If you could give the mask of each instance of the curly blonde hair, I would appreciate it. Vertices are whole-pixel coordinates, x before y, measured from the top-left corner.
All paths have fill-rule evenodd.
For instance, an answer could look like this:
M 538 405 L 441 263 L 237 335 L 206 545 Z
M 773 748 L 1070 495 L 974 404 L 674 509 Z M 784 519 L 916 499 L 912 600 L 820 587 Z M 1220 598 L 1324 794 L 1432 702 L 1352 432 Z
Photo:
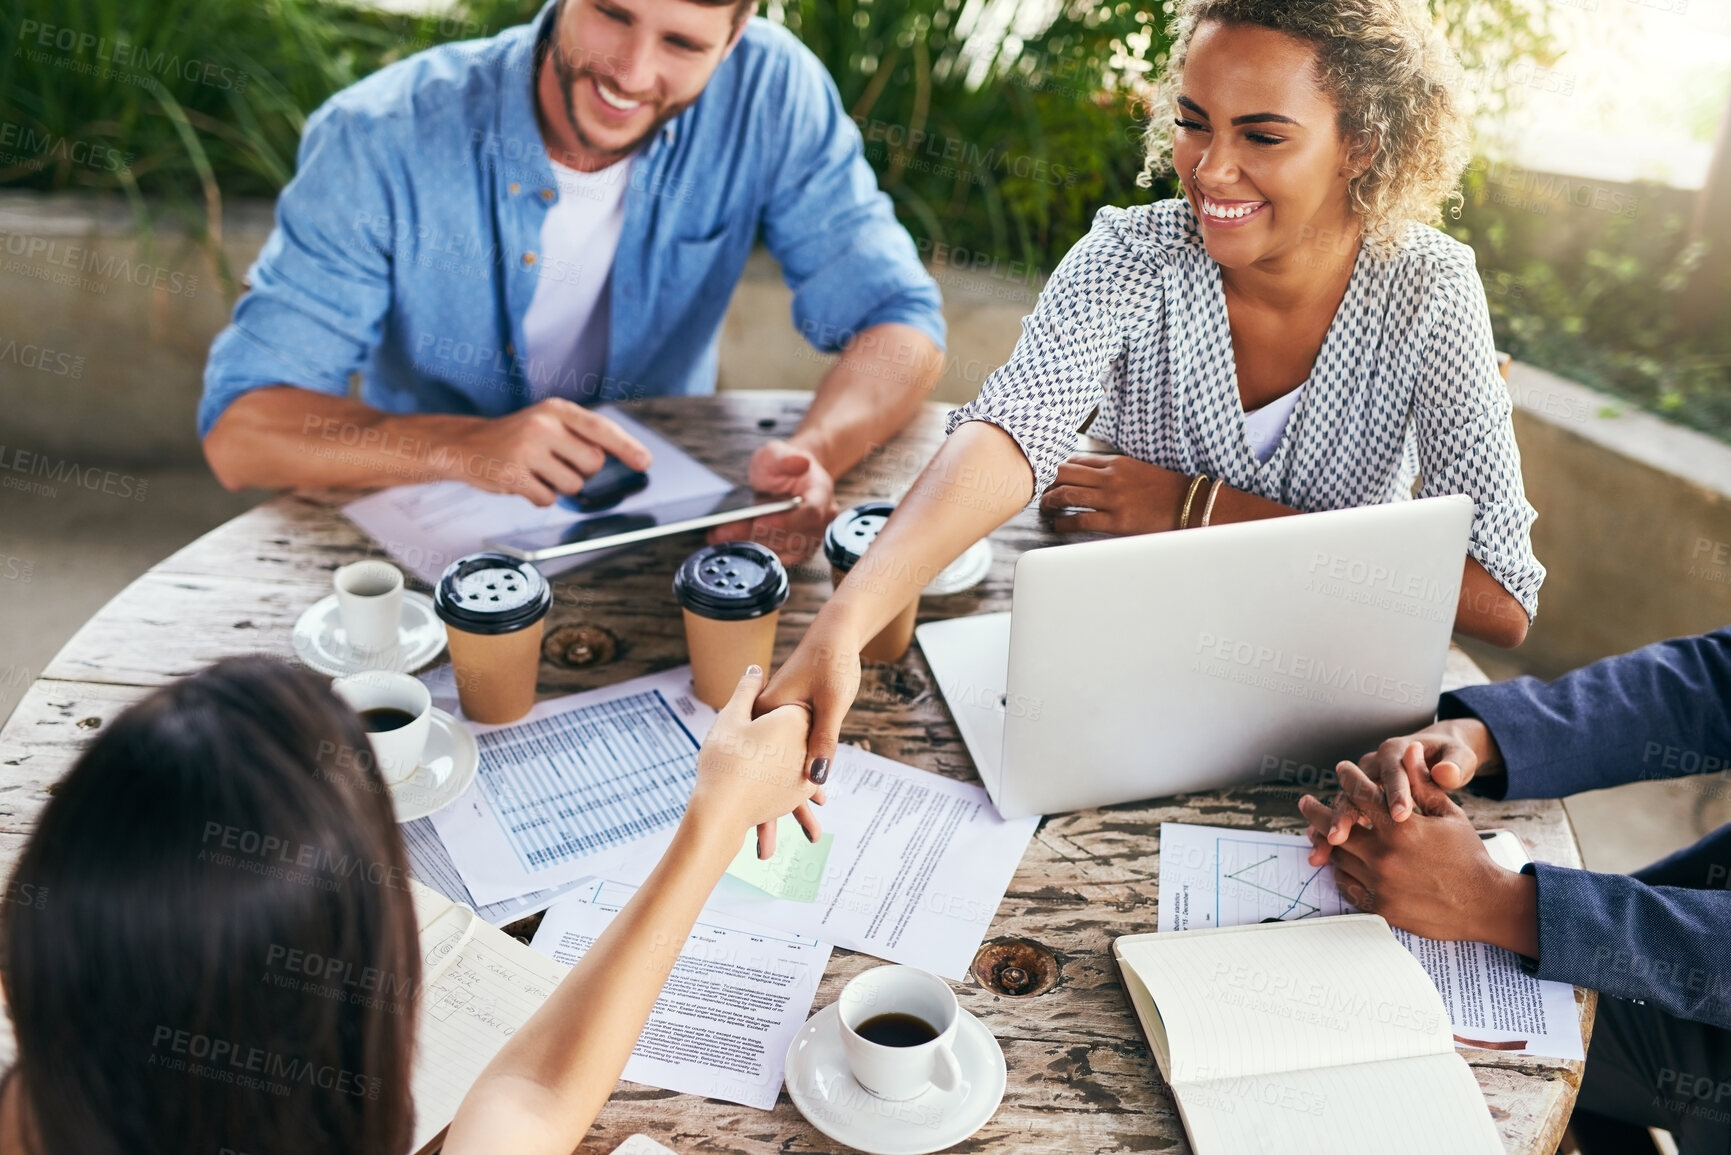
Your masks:
M 1365 243 L 1374 256 L 1389 256 L 1412 224 L 1433 225 L 1440 221 L 1442 204 L 1461 202 L 1458 181 L 1470 158 L 1470 134 L 1454 89 L 1461 74 L 1458 61 L 1418 0 L 1322 0 L 1297 4 L 1290 0 L 1178 0 L 1171 53 L 1155 80 L 1145 141 L 1147 158 L 1137 182 L 1146 188 L 1155 176 L 1171 172 L 1177 88 L 1196 29 L 1205 22 L 1262 26 L 1308 41 L 1316 48 L 1318 80 L 1338 108 L 1337 129 L 1359 154 L 1373 147 L 1368 168 L 1348 182 L 1349 206 L 1364 228 Z

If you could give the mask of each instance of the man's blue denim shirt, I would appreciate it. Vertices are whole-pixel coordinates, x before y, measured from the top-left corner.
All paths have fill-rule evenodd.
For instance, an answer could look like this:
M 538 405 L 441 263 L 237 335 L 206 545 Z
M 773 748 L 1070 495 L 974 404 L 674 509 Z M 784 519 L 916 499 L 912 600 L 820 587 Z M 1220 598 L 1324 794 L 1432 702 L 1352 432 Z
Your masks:
M 793 323 L 815 348 L 833 353 L 865 327 L 894 322 L 912 325 L 943 346 L 941 297 L 863 156 L 861 137 L 819 61 L 785 29 L 756 17 L 698 99 L 656 134 L 631 161 L 623 229 L 612 269 L 610 342 L 604 379 L 541 384 L 549 368 L 528 363 L 521 323 L 541 279 L 579 276 L 580 270 L 545 267 L 538 254 L 543 217 L 559 195 L 536 119 L 532 90 L 537 35 L 551 30 L 552 3 L 533 21 L 492 38 L 435 48 L 393 65 L 335 95 L 307 121 L 295 176 L 278 199 L 276 226 L 250 273 L 250 288 L 211 348 L 197 420 L 202 438 L 236 397 L 253 388 L 285 383 L 347 397 L 352 373 L 362 374 L 361 401 L 385 411 L 502 415 L 530 403 L 532 373 L 540 387 L 584 403 L 714 391 L 720 323 L 759 231 L 793 291 Z

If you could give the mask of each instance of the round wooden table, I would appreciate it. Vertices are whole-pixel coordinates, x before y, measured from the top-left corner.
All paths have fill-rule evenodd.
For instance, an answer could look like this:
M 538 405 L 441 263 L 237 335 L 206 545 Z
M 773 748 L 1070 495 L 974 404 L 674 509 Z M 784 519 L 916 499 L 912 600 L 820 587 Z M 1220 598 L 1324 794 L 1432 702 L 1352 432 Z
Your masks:
M 1123 990 L 1109 950 L 1115 936 L 1153 929 L 1157 912 L 1159 823 L 1175 821 L 1297 832 L 1300 785 L 1274 784 L 1051 816 L 1042 822 L 990 927 L 986 943 L 1051 957 L 1054 983 L 1036 994 L 1002 995 L 986 984 L 998 981 L 984 961 L 958 990 L 962 1005 L 989 1025 L 1003 1046 L 1009 1069 L 1008 1091 L 994 1119 L 956 1151 L 1043 1152 L 1189 1151 L 1183 1129 Z M 291 628 L 303 609 L 329 592 L 333 569 L 383 552 L 338 512 L 352 494 L 302 492 L 275 498 L 195 541 L 144 574 L 94 616 L 49 664 L 0 733 L 0 856 L 9 872 L 51 789 L 89 737 L 144 692 L 232 654 L 264 652 L 292 658 Z M 691 534 L 627 551 L 558 580 L 549 628 L 580 622 L 606 627 L 619 639 L 618 654 L 607 663 L 574 669 L 544 661 L 538 687 L 545 697 L 605 685 L 686 662 L 682 622 L 668 589 L 673 570 L 698 541 Z M 644 1132 L 680 1152 L 842 1151 L 805 1122 L 783 1093 L 773 1114 L 622 1082 L 581 1150 L 608 1152 L 632 1132 Z M 953 778 L 976 780 L 971 762 L 917 647 L 899 664 L 868 667 L 841 739 Z M 764 392 L 651 401 L 632 407 L 639 416 L 724 475 L 742 476 L 749 452 L 765 438 L 793 432 L 810 395 Z M 1552 1155 L 1578 1090 L 1583 1064 L 1473 1051 L 1467 1053 L 1509 1152 Z M 893 495 L 916 475 L 942 439 L 943 406 L 928 404 L 903 434 L 867 458 L 840 485 L 842 504 Z M 987 581 L 965 593 L 922 600 L 922 621 L 1008 609 L 1014 557 L 1055 538 L 1026 510 L 993 537 L 997 555 Z M 1477 825 L 1514 828 L 1539 859 L 1579 867 L 1579 853 L 1564 809 L 1555 801 L 1496 802 L 1466 795 L 1460 800 Z M 776 658 L 784 660 L 832 589 L 822 558 L 795 569 L 792 595 L 782 613 Z M 878 960 L 837 949 L 815 1003 L 831 1002 L 847 980 Z M 1457 650 L 1450 661 L 1449 684 L 1485 680 Z M 1583 1032 L 1590 1033 L 1595 996 L 1576 991 Z

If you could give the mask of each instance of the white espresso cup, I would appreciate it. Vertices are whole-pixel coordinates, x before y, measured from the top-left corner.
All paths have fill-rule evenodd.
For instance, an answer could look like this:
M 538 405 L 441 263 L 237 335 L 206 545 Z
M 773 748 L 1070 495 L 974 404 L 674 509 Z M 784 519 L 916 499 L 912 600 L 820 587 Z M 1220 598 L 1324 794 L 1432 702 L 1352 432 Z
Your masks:
M 855 1080 L 871 1094 L 890 1101 L 915 1098 L 934 1086 L 946 1092 L 967 1086 L 953 1050 L 960 1014 L 956 998 L 945 980 L 919 968 L 903 965 L 882 965 L 856 976 L 844 988 L 837 1002 L 845 1055 Z M 909 1017 L 930 1030 L 912 1034 L 934 1034 L 925 1041 L 909 1045 L 887 1045 L 860 1034 L 861 1028 L 881 1039 L 892 1035 L 896 1026 L 916 1026 L 905 1021 L 883 1022 L 883 1016 Z
M 429 737 L 432 707 L 431 695 L 426 686 L 410 675 L 387 671 L 369 671 L 335 680 L 332 689 L 362 717 L 373 756 L 386 783 L 394 785 L 410 778 L 418 768 Z M 397 720 L 389 712 L 408 715 L 411 720 L 389 729 L 373 730 L 372 725 L 379 720 Z
M 386 561 L 369 560 L 352 563 L 336 570 L 333 577 L 341 622 L 351 649 L 358 652 L 375 654 L 392 649 L 398 645 L 404 593 L 403 572 Z

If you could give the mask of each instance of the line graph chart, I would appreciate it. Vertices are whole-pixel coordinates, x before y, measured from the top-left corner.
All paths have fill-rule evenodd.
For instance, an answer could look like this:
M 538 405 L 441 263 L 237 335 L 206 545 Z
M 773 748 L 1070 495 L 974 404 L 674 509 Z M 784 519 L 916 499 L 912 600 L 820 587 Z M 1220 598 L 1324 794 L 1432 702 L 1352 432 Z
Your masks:
M 1340 897 L 1331 872 L 1325 867 L 1311 867 L 1307 861 L 1309 845 L 1294 845 L 1287 839 L 1238 838 L 1215 838 L 1214 864 L 1216 909 L 1214 926 L 1228 926 L 1271 921 L 1285 921 L 1350 912 L 1353 908 Z
M 1178 930 L 1236 926 L 1272 921 L 1291 921 L 1349 913 L 1355 910 L 1337 891 L 1333 869 L 1308 864 L 1311 846 L 1307 839 L 1293 835 L 1162 822 L 1160 851 L 1159 930 Z

